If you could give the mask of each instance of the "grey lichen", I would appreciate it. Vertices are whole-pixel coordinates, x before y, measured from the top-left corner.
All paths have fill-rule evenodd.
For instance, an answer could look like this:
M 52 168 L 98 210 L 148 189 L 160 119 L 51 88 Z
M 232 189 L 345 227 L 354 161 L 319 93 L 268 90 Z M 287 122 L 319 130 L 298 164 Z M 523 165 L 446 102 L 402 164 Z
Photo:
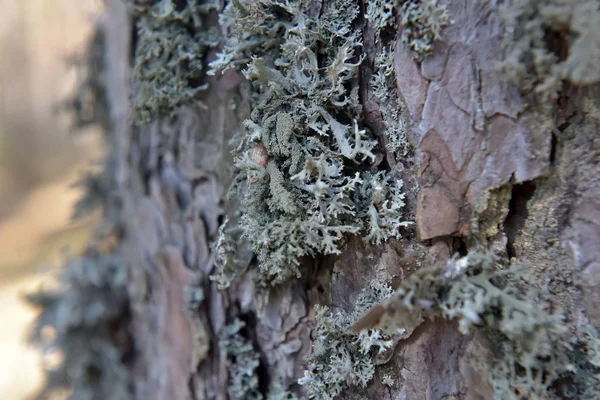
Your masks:
M 388 374 L 387 374 L 382 377 L 382 383 L 387 386 L 390 387 L 391 387 L 394 385 L 394 381 L 392 377 Z
M 237 249 L 233 234 L 226 231 L 229 220 L 226 216 L 225 220 L 219 228 L 219 235 L 217 241 L 213 244 L 214 256 L 214 260 L 217 271 L 216 273 L 210 276 L 210 279 L 217 282 L 219 289 L 225 289 L 229 287 L 233 279 L 240 273 L 235 260 L 235 256 Z
M 378 70 L 373 75 L 371 83 L 375 97 L 379 100 L 379 106 L 385 130 L 384 133 L 388 139 L 387 148 L 393 152 L 401 150 L 403 155 L 406 155 L 410 147 L 407 134 L 409 123 L 409 114 L 406 106 L 400 98 L 396 84 L 394 65 L 394 57 L 393 48 L 389 49 L 384 48 L 382 52 L 375 57 L 375 66 Z
M 421 61 L 433 53 L 433 42 L 440 39 L 443 28 L 452 23 L 445 4 L 441 4 L 436 0 L 374 0 L 368 2 L 365 17 L 375 27 L 376 31 L 380 33 L 390 27 L 394 28 L 399 20 L 403 26 L 401 40 L 407 46 L 417 61 Z
M 399 2 L 395 0 L 372 0 L 367 3 L 365 18 L 374 25 L 377 31 L 379 32 L 394 24 L 395 22 L 395 8 Z
M 114 154 L 105 159 L 104 171 L 87 177 L 83 182 L 87 195 L 78 203 L 76 218 L 99 208 L 102 212 L 102 220 L 90 245 L 84 253 L 71 259 L 60 271 L 55 285 L 28 296 L 28 301 L 41 310 L 31 333 L 31 341 L 41 349 L 47 362 L 44 366 L 46 374 L 46 384 L 39 398 L 47 398 L 59 393 L 69 393 L 69 399 L 126 399 L 133 398 L 130 375 L 125 359 L 131 350 L 131 339 L 129 331 L 129 302 L 127 286 L 126 266 L 120 245 L 123 229 L 121 213 L 122 207 L 122 198 L 116 187 L 114 176 L 116 163 Z
M 124 228 L 122 213 L 123 205 L 123 195 L 117 182 L 118 153 L 108 151 L 100 171 L 89 174 L 80 182 L 86 192 L 76 206 L 75 219 L 97 210 L 101 212 L 101 219 L 87 249 L 80 255 L 74 256 L 64 265 L 50 285 L 27 297 L 28 301 L 38 308 L 40 312 L 33 325 L 30 338 L 31 342 L 40 348 L 44 357 L 43 364 L 46 382 L 38 398 L 101 399 L 114 399 L 125 400 L 133 398 L 132 380 L 127 359 L 132 350 L 132 338 L 129 331 L 130 315 L 127 282 L 127 269 L 121 245 Z M 72 103 L 73 111 L 78 117 L 77 127 L 95 124 L 104 129 L 103 133 L 110 149 L 113 137 L 109 129 L 108 112 L 103 78 L 104 40 L 102 27 L 98 27 L 90 44 L 88 64 L 80 86 L 80 98 Z M 89 107 L 95 111 L 88 113 L 83 111 Z
M 228 393 L 231 398 L 237 400 L 296 400 L 296 396 L 285 389 L 278 378 L 274 376 L 265 394 L 263 393 L 260 386 L 258 371 L 261 361 L 259 352 L 255 348 L 251 340 L 245 336 L 246 323 L 238 318 L 235 318 L 230 324 L 226 325 L 220 335 L 219 344 L 220 348 L 227 356 L 230 362 L 228 370 L 229 376 Z
M 194 351 L 192 363 L 195 367 L 203 360 L 205 359 L 210 349 L 210 335 L 207 328 L 207 324 L 202 315 L 200 308 L 205 298 L 204 291 L 200 283 L 185 286 L 185 302 L 187 315 L 191 323 L 194 337 Z
M 345 390 L 354 387 L 365 388 L 373 378 L 375 373 L 375 359 L 376 355 L 391 347 L 395 343 L 391 334 L 385 334 L 377 329 L 373 329 L 359 333 L 353 333 L 350 329 L 351 325 L 370 308 L 392 295 L 393 291 L 388 283 L 373 281 L 368 289 L 364 291 L 358 296 L 355 308 L 351 314 L 341 310 L 334 310 L 325 306 L 316 306 L 316 325 L 313 331 L 314 340 L 311 354 L 307 361 L 310 369 L 304 372 L 304 376 L 297 382 L 306 388 L 309 398 L 329 400 L 336 398 Z M 389 384 L 392 377 L 388 377 L 383 384 Z
M 501 343 L 502 357 L 492 364 L 489 380 L 497 399 L 541 398 L 559 378 L 575 380 L 568 389 L 574 394 L 573 398 L 590 398 L 579 396 L 585 393 L 598 393 L 599 373 L 597 354 L 598 339 L 592 334 L 583 334 L 580 328 L 569 329 L 562 314 L 554 308 L 542 287 L 523 270 L 514 271 L 499 268 L 492 256 L 484 253 L 472 253 L 465 257 L 451 260 L 444 268 L 424 268 L 411 274 L 389 300 L 371 311 L 365 318 L 375 322 L 370 325 L 381 328 L 413 330 L 425 318 L 439 316 L 458 321 L 459 330 L 466 334 L 477 328 Z M 364 324 L 363 320 L 356 325 Z
M 501 8 L 501 16 L 506 28 L 505 43 L 507 50 L 505 60 L 501 63 L 500 68 L 505 77 L 516 84 L 524 93 L 535 92 L 541 102 L 556 99 L 565 79 L 577 85 L 590 85 L 600 81 L 600 73 L 597 66 L 600 62 L 600 15 L 597 2 L 592 0 L 526 0 Z
M 104 70 L 104 53 L 105 41 L 103 24 L 97 22 L 93 33 L 82 51 L 70 57 L 69 64 L 75 71 L 77 75 L 77 83 L 70 97 L 59 106 L 60 111 L 66 111 L 73 119 L 72 126 L 73 130 L 80 130 L 92 125 L 100 125 L 103 129 L 108 129 L 109 121 L 108 108 Z
M 402 42 L 406 44 L 417 61 L 421 61 L 426 57 L 432 54 L 434 41 L 441 38 L 442 29 L 452 22 L 448 14 L 446 5 L 438 3 L 438 0 L 419 0 L 417 1 L 405 1 L 402 5 L 400 14 L 402 23 L 404 27 L 402 34 Z
M 154 2 L 147 2 L 128 0 L 128 4 L 136 15 L 137 39 L 133 77 L 135 82 L 132 103 L 132 116 L 134 121 L 141 124 L 146 124 L 158 118 L 170 115 L 173 110 L 182 105 L 198 102 L 198 93 L 208 87 L 203 81 L 203 58 L 208 49 L 218 44 L 219 33 L 216 27 L 209 28 L 208 18 L 210 13 L 217 10 L 219 6 L 216 1 L 190 0 L 182 3 L 172 0 L 162 0 Z
M 377 242 L 400 235 L 399 229 L 408 224 L 402 217 L 403 196 L 398 187 L 383 185 L 393 179 L 383 172 L 365 173 L 367 165 L 375 160 L 375 142 L 360 124 L 357 100 L 355 96 L 357 70 L 363 58 L 355 53 L 362 47 L 353 25 L 358 13 L 358 3 L 348 0 L 339 0 L 323 5 L 319 19 L 310 15 L 308 2 L 252 1 L 230 3 L 223 13 L 222 19 L 232 32 L 219 57 L 211 64 L 215 71 L 245 65 L 244 75 L 253 84 L 256 100 L 251 117 L 245 124 L 246 135 L 241 139 L 235 151 L 236 165 L 240 171 L 237 181 L 243 210 L 239 225 L 258 257 L 261 281 L 278 284 L 294 276 L 300 276 L 299 257 L 321 254 L 338 254 L 345 234 L 363 234 L 370 240 Z
M 404 1 L 392 0 L 376 0 L 368 2 L 365 17 L 375 30 L 375 38 L 377 54 L 372 61 L 375 67 L 371 82 L 373 93 L 378 102 L 384 129 L 383 133 L 388 139 L 387 148 L 393 153 L 401 149 L 403 157 L 407 155 L 410 146 L 407 137 L 410 118 L 407 108 L 398 90 L 395 79 L 394 50 L 397 41 L 402 41 L 411 53 L 416 61 L 420 61 L 432 54 L 435 41 L 440 39 L 443 28 L 452 23 L 445 4 L 440 4 L 435 0 L 408 0 Z M 403 28 L 398 31 L 397 26 L 401 21 Z M 402 32 L 399 34 L 389 35 L 393 32 Z
M 260 364 L 260 357 L 249 340 L 242 335 L 242 331 L 245 326 L 244 322 L 236 318 L 224 328 L 219 341 L 219 346 L 229 357 L 231 363 L 228 369 L 229 373 L 229 380 L 228 391 L 230 396 L 234 399 L 262 400 L 263 396 L 260 391 L 257 370 Z
M 130 344 L 126 326 L 128 303 L 125 265 L 118 253 L 107 254 L 92 248 L 81 256 L 73 259 L 62 268 L 56 288 L 43 290 L 28 296 L 29 302 L 41 309 L 32 332 L 31 341 L 40 347 L 44 356 L 44 366 L 46 373 L 46 385 L 39 398 L 47 398 L 60 393 L 70 393 L 69 399 L 133 399 L 129 374 L 123 360 Z

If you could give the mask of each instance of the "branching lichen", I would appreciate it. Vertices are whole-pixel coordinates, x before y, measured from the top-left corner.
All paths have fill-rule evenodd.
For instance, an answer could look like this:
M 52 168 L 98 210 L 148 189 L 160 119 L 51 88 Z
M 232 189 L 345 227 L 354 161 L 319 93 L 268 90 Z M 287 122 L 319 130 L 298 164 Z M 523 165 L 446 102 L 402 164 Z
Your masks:
M 233 322 L 227 325 L 221 333 L 219 343 L 221 350 L 226 353 L 231 363 L 228 369 L 229 375 L 229 382 L 228 391 L 231 398 L 237 400 L 262 400 L 266 398 L 268 400 L 296 400 L 296 396 L 286 390 L 277 378 L 273 379 L 265 396 L 261 391 L 259 383 L 258 370 L 261 361 L 259 353 L 254 347 L 252 343 L 244 334 L 245 323 L 236 317 Z
M 598 339 L 592 335 L 583 335 L 568 329 L 561 314 L 553 309 L 540 285 L 529 279 L 524 271 L 499 270 L 492 257 L 484 254 L 472 253 L 465 257 L 452 260 L 443 268 L 425 268 L 413 273 L 387 302 L 373 309 L 365 318 L 377 321 L 372 326 L 389 329 L 403 328 L 411 331 L 426 317 L 440 316 L 458 321 L 459 330 L 465 335 L 474 329 L 481 329 L 489 335 L 495 335 L 500 339 L 503 355 L 498 362 L 493 363 L 489 379 L 497 399 L 540 398 L 557 379 L 569 377 L 575 381 L 571 390 L 580 394 L 596 390 L 600 381 L 597 354 Z M 573 349 L 580 349 L 585 356 L 576 353 Z
M 369 22 L 373 24 L 378 32 L 379 32 L 394 24 L 395 20 L 394 10 L 398 2 L 395 0 L 373 0 L 368 2 L 365 17 Z
M 401 150 L 405 156 L 409 149 L 409 143 L 407 137 L 407 133 L 409 122 L 409 117 L 407 108 L 400 98 L 396 84 L 393 55 L 393 49 L 389 49 L 384 49 L 375 59 L 375 66 L 378 70 L 373 76 L 371 83 L 375 97 L 379 100 L 379 106 L 385 130 L 384 133 L 388 139 L 387 148 L 393 152 Z
M 127 359 L 132 350 L 132 340 L 129 330 L 130 316 L 127 283 L 127 270 L 122 251 L 123 220 L 122 216 L 123 200 L 117 181 L 118 153 L 109 151 L 100 171 L 88 175 L 80 182 L 86 193 L 76 206 L 75 219 L 100 209 L 102 217 L 90 244 L 83 254 L 74 257 L 63 266 L 52 285 L 28 296 L 28 301 L 39 308 L 40 312 L 32 328 L 30 340 L 42 350 L 46 382 L 38 398 L 103 399 L 133 399 L 132 380 Z M 103 75 L 104 29 L 98 26 L 90 46 L 87 69 L 83 75 L 78 98 L 72 102 L 73 111 L 78 117 L 77 127 L 96 124 L 105 129 L 104 134 L 110 148 L 113 137 L 110 133 Z
M 75 89 L 70 97 L 59 106 L 60 111 L 65 111 L 73 117 L 72 129 L 80 130 L 92 125 L 99 124 L 103 129 L 108 129 L 109 120 L 104 71 L 104 54 L 105 48 L 104 25 L 97 23 L 93 33 L 82 52 L 71 57 L 69 61 L 76 72 L 78 77 Z
M 311 354 L 307 361 L 310 367 L 298 382 L 306 388 L 309 398 L 329 400 L 336 398 L 345 390 L 352 387 L 365 387 L 373 378 L 375 371 L 375 356 L 394 345 L 393 336 L 376 329 L 355 333 L 350 330 L 352 323 L 372 307 L 392 295 L 393 291 L 388 283 L 373 281 L 368 289 L 364 291 L 358 296 L 356 305 L 351 315 L 343 310 L 333 310 L 325 306 L 316 306 L 316 325 L 313 331 L 314 340 Z M 384 380 L 389 383 L 391 378 Z
M 219 229 L 219 236 L 214 245 L 215 265 L 217 269 L 217 273 L 211 275 L 210 279 L 217 282 L 219 289 L 224 289 L 228 288 L 231 282 L 240 272 L 234 257 L 237 249 L 235 241 L 232 234 L 226 232 L 226 231 L 229 220 L 227 217 Z
M 38 292 L 28 296 L 28 300 L 42 310 L 33 329 L 31 339 L 43 351 L 47 382 L 39 398 L 48 398 L 57 393 L 70 392 L 71 399 L 124 399 L 133 398 L 130 385 L 129 371 L 123 362 L 124 355 L 128 350 L 128 335 L 124 330 L 128 304 L 125 267 L 122 258 L 117 254 L 103 254 L 91 248 L 84 255 L 75 258 L 62 268 L 57 288 Z M 115 325 L 120 328 L 115 332 Z
M 208 87 L 202 83 L 204 55 L 208 49 L 218 44 L 219 33 L 216 27 L 208 28 L 208 13 L 218 10 L 218 5 L 215 1 L 191 0 L 184 2 L 177 2 L 173 0 L 162 0 L 155 2 L 139 2 L 128 0 L 129 4 L 138 17 L 136 22 L 137 30 L 137 39 L 133 77 L 135 82 L 132 111 L 134 121 L 141 124 L 146 124 L 160 117 L 167 116 L 177 107 L 197 101 L 198 93 Z
M 227 325 L 221 335 L 219 342 L 222 351 L 226 352 L 232 362 L 229 367 L 229 384 L 228 389 L 230 396 L 234 399 L 262 400 L 263 397 L 260 391 L 257 370 L 260 364 L 260 357 L 249 340 L 242 335 L 242 330 L 245 326 L 244 322 L 236 318 L 231 324 Z
M 404 2 L 401 8 L 401 18 L 404 28 L 402 34 L 402 42 L 405 43 L 413 54 L 414 58 L 419 61 L 432 54 L 434 41 L 440 39 L 443 27 L 451 23 L 446 6 L 438 3 L 438 0 L 423 0 L 413 1 L 409 0 Z
M 409 148 L 407 133 L 409 122 L 409 113 L 398 91 L 395 78 L 394 55 L 396 41 L 401 40 L 407 47 L 417 61 L 421 61 L 426 57 L 432 54 L 434 41 L 440 39 L 442 28 L 451 23 L 446 5 L 438 4 L 437 0 L 408 1 L 386 0 L 368 1 L 367 10 L 365 17 L 374 28 L 376 33 L 375 42 L 381 44 L 381 49 L 373 60 L 375 69 L 371 82 L 373 93 L 378 101 L 384 128 L 384 133 L 388 140 L 387 147 L 392 153 L 402 149 L 402 155 L 407 156 Z M 396 32 L 400 20 L 403 26 L 400 36 L 388 38 L 390 32 Z
M 227 6 L 222 18 L 232 32 L 219 57 L 211 65 L 215 71 L 243 65 L 246 78 L 253 84 L 258 99 L 249 120 L 245 124 L 246 133 L 235 150 L 236 164 L 240 171 L 238 196 L 242 199 L 243 214 L 238 223 L 259 259 L 260 279 L 265 282 L 278 283 L 299 274 L 299 257 L 321 254 L 339 254 L 344 234 L 364 234 L 368 239 L 378 243 L 390 237 L 399 237 L 399 228 L 408 225 L 402 218 L 403 195 L 399 190 L 400 186 L 376 188 L 392 179 L 382 172 L 372 174 L 364 172 L 367 163 L 375 160 L 375 142 L 360 125 L 356 99 L 351 94 L 362 57 L 356 54 L 362 45 L 352 25 L 358 14 L 356 1 L 338 0 L 324 5 L 320 19 L 312 18 L 304 2 L 251 0 L 243 3 L 234 2 Z

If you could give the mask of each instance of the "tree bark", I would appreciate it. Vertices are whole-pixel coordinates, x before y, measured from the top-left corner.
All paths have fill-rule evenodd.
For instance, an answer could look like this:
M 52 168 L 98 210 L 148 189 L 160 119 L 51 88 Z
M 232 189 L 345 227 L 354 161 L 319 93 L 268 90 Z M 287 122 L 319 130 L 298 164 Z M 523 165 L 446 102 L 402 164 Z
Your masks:
M 291 392 L 303 393 L 297 382 L 307 367 L 304 360 L 311 352 L 316 304 L 323 304 L 352 313 L 359 295 L 371 281 L 391 281 L 396 288 L 415 270 L 482 247 L 491 248 L 511 263 L 525 264 L 532 275 L 545 279 L 554 299 L 570 317 L 569 324 L 600 326 L 599 306 L 600 244 L 598 86 L 580 87 L 567 83 L 546 114 L 531 106 L 533 99 L 500 77 L 496 64 L 504 58 L 504 30 L 497 1 L 445 2 L 452 23 L 446 26 L 431 55 L 417 62 L 404 42 L 396 40 L 393 67 L 398 90 L 408 110 L 410 153 L 386 151 L 380 105 L 370 84 L 375 54 L 381 50 L 373 24 L 361 17 L 361 32 L 365 57 L 358 74 L 364 121 L 380 143 L 379 156 L 390 169 L 399 170 L 406 186 L 406 214 L 417 223 L 400 239 L 393 239 L 381 245 L 372 245 L 357 237 L 349 237 L 340 256 L 319 256 L 303 261 L 303 277 L 266 290 L 256 286 L 253 266 L 223 291 L 209 278 L 214 272 L 214 243 L 223 217 L 233 205 L 223 200 L 235 170 L 228 142 L 251 112 L 251 96 L 240 72 L 231 70 L 220 76 L 206 78 L 210 89 L 200 96 L 201 106 L 180 106 L 172 116 L 139 128 L 130 124 L 128 110 L 135 23 L 120 0 L 107 0 L 108 12 L 106 35 L 108 90 L 114 136 L 112 151 L 116 154 L 116 185 L 123 198 L 124 248 L 127 262 L 127 289 L 130 314 L 128 325 L 134 350 L 125 363 L 131 374 L 135 399 L 232 399 L 229 389 L 238 360 L 222 346 L 226 331 L 236 317 L 246 324 L 239 333 L 255 352 L 260 364 L 253 370 L 264 398 L 276 380 Z M 366 388 L 357 386 L 341 393 L 342 399 L 486 399 L 494 397 L 486 372 L 498 349 L 483 332 L 461 335 L 455 322 L 437 318 L 422 323 L 408 337 L 398 340 L 377 368 L 373 379 Z M 381 383 L 386 374 L 394 380 L 390 387 Z M 359 3 L 364 13 L 368 1 Z

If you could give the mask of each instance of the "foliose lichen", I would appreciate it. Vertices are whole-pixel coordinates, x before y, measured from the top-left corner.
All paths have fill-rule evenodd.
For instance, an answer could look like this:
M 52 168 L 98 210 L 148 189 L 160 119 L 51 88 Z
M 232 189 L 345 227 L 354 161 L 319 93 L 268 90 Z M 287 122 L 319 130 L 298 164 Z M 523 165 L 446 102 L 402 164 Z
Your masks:
M 69 393 L 69 398 L 78 399 L 133 398 L 129 371 L 125 361 L 131 349 L 131 339 L 128 331 L 129 305 L 126 275 L 127 268 L 119 246 L 122 234 L 121 209 L 122 203 L 113 177 L 115 159 L 110 155 L 105 161 L 104 171 L 84 178 L 83 185 L 87 192 L 76 208 L 76 218 L 99 208 L 103 211 L 102 220 L 90 245 L 82 255 L 74 257 L 61 268 L 55 285 L 28 296 L 28 301 L 41 310 L 32 330 L 31 341 L 40 348 L 48 362 L 44 367 L 46 371 L 46 385 L 39 398 L 47 398 L 58 393 Z
M 384 334 L 381 330 L 372 329 L 358 333 L 351 332 L 351 325 L 374 305 L 390 297 L 394 291 L 388 283 L 372 281 L 369 288 L 365 290 L 358 296 L 355 308 L 350 314 L 342 310 L 334 310 L 325 306 L 316 306 L 316 325 L 313 331 L 314 340 L 311 353 L 307 361 L 310 368 L 298 382 L 306 388 L 309 398 L 329 400 L 336 398 L 345 390 L 354 387 L 365 388 L 374 377 L 376 365 L 375 356 L 394 345 L 394 334 Z M 383 378 L 383 383 L 387 385 L 393 385 L 392 377 Z
M 387 374 L 382 377 L 382 383 L 387 386 L 390 387 L 391 387 L 394 385 L 394 381 L 392 377 L 388 374 Z
M 500 70 L 507 79 L 513 82 L 525 93 L 534 92 L 542 102 L 556 99 L 565 79 L 577 85 L 590 85 L 600 81 L 600 72 L 597 67 L 600 62 L 600 15 L 597 2 L 592 0 L 526 0 L 503 6 L 501 10 L 501 17 L 506 28 L 505 41 L 507 52 L 505 59 L 500 65 Z
M 569 379 L 572 383 L 567 387 L 573 398 L 585 398 L 586 393 L 597 393 L 600 378 L 598 364 L 598 339 L 591 326 L 575 329 L 565 324 L 565 318 L 551 303 L 542 286 L 534 280 L 523 270 L 501 269 L 492 255 L 474 252 L 464 257 L 450 260 L 444 268 L 433 267 L 417 270 L 407 278 L 389 300 L 371 311 L 365 318 L 376 321 L 372 326 L 384 329 L 413 329 L 422 322 L 423 318 L 437 316 L 457 320 L 459 330 L 465 335 L 476 328 L 496 337 L 501 343 L 502 356 L 492 364 L 489 380 L 496 399 L 541 398 L 558 379 Z
M 357 54 L 362 45 L 353 26 L 358 13 L 358 4 L 350 0 L 338 0 L 323 5 L 319 19 L 311 15 L 308 2 L 250 0 L 230 3 L 223 12 L 221 21 L 231 32 L 230 39 L 211 66 L 216 71 L 238 66 L 245 66 L 244 75 L 253 85 L 256 99 L 250 119 L 245 122 L 245 133 L 234 152 L 237 167 L 240 171 L 236 183 L 243 211 L 238 224 L 258 257 L 261 281 L 278 284 L 294 276 L 300 276 L 299 257 L 321 254 L 339 254 L 344 234 L 364 234 L 368 239 L 378 243 L 390 237 L 399 237 L 401 228 L 409 224 L 402 217 L 403 196 L 400 183 L 387 185 L 393 178 L 383 171 L 365 172 L 369 164 L 375 161 L 375 142 L 359 123 L 356 74 L 363 57 Z
M 133 71 L 134 85 L 132 103 L 132 116 L 135 123 L 146 124 L 161 117 L 169 116 L 173 110 L 180 106 L 197 102 L 199 93 L 208 88 L 203 79 L 204 73 L 203 59 L 207 51 L 219 43 L 219 30 L 215 27 L 209 27 L 210 12 L 218 10 L 219 6 L 218 2 L 213 0 L 192 0 L 180 2 L 174 0 L 146 1 L 126 0 L 136 17 L 137 39 Z

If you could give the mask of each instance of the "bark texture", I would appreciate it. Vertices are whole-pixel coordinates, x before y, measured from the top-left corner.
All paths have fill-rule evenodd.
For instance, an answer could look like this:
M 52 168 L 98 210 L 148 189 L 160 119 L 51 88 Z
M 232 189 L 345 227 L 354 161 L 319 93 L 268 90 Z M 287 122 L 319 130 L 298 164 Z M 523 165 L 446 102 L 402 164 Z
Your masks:
M 382 245 L 371 245 L 357 237 L 349 237 L 341 255 L 303 260 L 303 277 L 266 290 L 256 286 L 253 265 L 225 291 L 209 278 L 214 271 L 214 253 L 210 245 L 218 238 L 218 228 L 230 204 L 223 201 L 234 171 L 228 142 L 250 113 L 251 97 L 240 73 L 232 70 L 208 80 L 209 90 L 200 95 L 201 106 L 179 107 L 172 116 L 143 127 L 132 126 L 128 119 L 132 45 L 132 20 L 121 0 L 108 0 L 107 53 L 108 91 L 112 114 L 118 190 L 122 192 L 125 232 L 122 247 L 125 251 L 133 354 L 127 361 L 136 399 L 225 399 L 242 355 L 233 356 L 222 342 L 231 321 L 237 318 L 246 324 L 238 333 L 257 355 L 258 365 L 254 370 L 260 392 L 265 395 L 276 381 L 292 392 L 303 393 L 297 382 L 306 368 L 304 360 L 311 350 L 316 304 L 327 304 L 351 313 L 362 290 L 372 281 L 391 281 L 395 287 L 420 266 L 445 262 L 454 254 L 467 254 L 473 247 L 491 247 L 501 256 L 527 266 L 533 275 L 546 281 L 548 289 L 567 312 L 573 326 L 589 322 L 600 328 L 600 166 L 598 87 L 579 88 L 567 83 L 547 112 L 540 112 L 532 98 L 501 78 L 496 65 L 504 56 L 504 31 L 497 1 L 445 1 L 451 22 L 434 46 L 433 53 L 418 63 L 404 42 L 396 41 L 393 65 L 397 88 L 408 111 L 411 149 L 408 155 L 379 149 L 389 168 L 399 170 L 407 188 L 407 212 L 416 225 L 403 239 L 393 239 Z M 498 346 L 481 333 L 462 335 L 451 320 L 427 320 L 378 358 L 374 380 L 365 388 L 351 388 L 338 397 L 346 399 L 488 399 L 494 396 L 486 374 Z M 380 48 L 372 22 L 361 20 L 366 61 L 360 66 L 360 92 L 365 122 L 383 145 L 386 141 L 379 105 L 370 84 L 374 55 Z M 391 376 L 393 384 L 383 385 L 384 376 Z

